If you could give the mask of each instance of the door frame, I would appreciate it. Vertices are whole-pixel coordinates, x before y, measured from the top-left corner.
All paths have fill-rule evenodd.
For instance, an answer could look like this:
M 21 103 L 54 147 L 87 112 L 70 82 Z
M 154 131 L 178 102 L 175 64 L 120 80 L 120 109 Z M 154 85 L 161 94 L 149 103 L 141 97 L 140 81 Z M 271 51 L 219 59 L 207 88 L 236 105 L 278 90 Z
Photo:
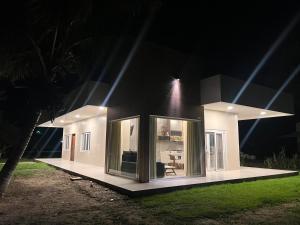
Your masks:
M 75 153 L 76 139 L 76 134 L 74 133 L 72 134 L 71 135 L 71 139 L 70 154 L 70 161 L 74 161 L 75 157 Z
M 227 135 L 226 131 L 222 130 L 211 129 L 207 129 L 206 131 L 205 129 L 205 147 L 206 165 L 206 171 L 221 171 L 226 169 L 227 167 Z M 209 169 L 208 164 L 210 161 L 207 157 L 209 151 L 207 151 L 207 139 L 206 134 L 209 133 L 214 133 L 215 145 L 215 168 L 213 169 Z M 222 135 L 222 139 L 223 143 L 222 142 L 223 148 L 223 162 L 224 168 L 222 169 L 217 169 L 218 155 L 217 157 L 216 150 L 216 134 L 220 134 Z

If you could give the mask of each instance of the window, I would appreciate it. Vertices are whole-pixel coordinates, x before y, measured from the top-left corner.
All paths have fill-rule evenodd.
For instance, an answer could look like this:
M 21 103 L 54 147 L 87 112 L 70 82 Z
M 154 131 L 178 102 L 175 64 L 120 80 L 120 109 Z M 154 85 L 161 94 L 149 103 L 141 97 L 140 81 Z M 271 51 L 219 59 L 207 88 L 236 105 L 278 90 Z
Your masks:
M 90 150 L 90 143 L 91 133 L 89 132 L 84 132 L 86 133 L 82 133 L 81 140 L 81 150 L 86 151 Z
M 139 129 L 139 117 L 132 117 L 130 118 L 110 121 L 110 128 L 111 130 L 109 140 L 108 168 L 108 172 L 112 174 L 117 175 L 123 176 L 135 179 L 137 178 L 138 153 Z
M 65 150 L 69 150 L 70 148 L 70 135 L 65 135 L 64 142 L 65 147 L 64 145 L 65 149 Z
M 149 157 L 150 161 L 150 178 L 154 179 L 157 178 L 191 176 L 197 176 L 202 175 L 203 171 L 201 156 L 204 158 L 204 151 L 202 151 L 201 132 L 201 125 L 199 120 L 176 118 L 171 118 L 155 116 L 150 116 L 150 134 L 149 145 L 150 153 Z

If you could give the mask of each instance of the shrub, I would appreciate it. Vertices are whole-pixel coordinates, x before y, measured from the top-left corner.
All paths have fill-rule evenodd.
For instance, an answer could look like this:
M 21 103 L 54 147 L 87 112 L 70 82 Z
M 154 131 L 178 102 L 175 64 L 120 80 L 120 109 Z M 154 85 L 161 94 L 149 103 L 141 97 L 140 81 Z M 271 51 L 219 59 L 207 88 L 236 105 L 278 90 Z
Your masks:
M 286 151 L 284 147 L 283 147 L 279 153 L 277 154 L 274 153 L 272 157 L 267 158 L 264 162 L 264 163 L 267 168 L 278 169 L 294 169 L 292 170 L 300 169 L 300 159 L 298 155 L 296 154 L 295 153 L 292 157 L 288 157 L 286 154 Z
M 248 166 L 249 162 L 254 162 L 256 160 L 256 156 L 255 155 L 251 155 L 241 152 L 240 153 L 240 162 L 241 166 Z

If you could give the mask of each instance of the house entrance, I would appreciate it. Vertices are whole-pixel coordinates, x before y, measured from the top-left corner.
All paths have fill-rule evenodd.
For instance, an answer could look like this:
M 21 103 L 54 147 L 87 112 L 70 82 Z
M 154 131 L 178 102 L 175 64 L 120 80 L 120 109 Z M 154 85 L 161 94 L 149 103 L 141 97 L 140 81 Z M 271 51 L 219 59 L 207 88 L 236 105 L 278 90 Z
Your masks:
M 223 170 L 225 166 L 224 165 L 224 132 L 220 131 L 207 131 L 205 134 L 205 140 L 206 160 L 206 167 L 208 171 L 210 171 Z
M 71 144 L 70 155 L 70 161 L 74 161 L 75 149 L 76 135 L 77 134 L 72 134 Z

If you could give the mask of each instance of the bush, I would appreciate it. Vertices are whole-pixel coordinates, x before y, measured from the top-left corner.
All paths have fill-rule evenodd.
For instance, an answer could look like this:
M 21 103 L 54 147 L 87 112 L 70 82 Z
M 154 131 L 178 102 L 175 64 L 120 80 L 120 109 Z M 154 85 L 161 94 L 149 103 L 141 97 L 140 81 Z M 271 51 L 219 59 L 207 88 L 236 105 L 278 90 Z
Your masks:
M 248 165 L 249 163 L 250 162 L 254 162 L 256 160 L 256 156 L 255 155 L 251 155 L 241 152 L 240 153 L 240 162 L 241 166 L 250 166 Z
M 286 154 L 285 148 L 281 148 L 283 149 L 276 155 L 274 152 L 273 157 L 267 158 L 264 162 L 264 163 L 267 168 L 278 169 L 291 169 L 293 170 L 300 169 L 300 159 L 298 155 L 296 154 L 295 153 L 292 157 L 288 157 Z

